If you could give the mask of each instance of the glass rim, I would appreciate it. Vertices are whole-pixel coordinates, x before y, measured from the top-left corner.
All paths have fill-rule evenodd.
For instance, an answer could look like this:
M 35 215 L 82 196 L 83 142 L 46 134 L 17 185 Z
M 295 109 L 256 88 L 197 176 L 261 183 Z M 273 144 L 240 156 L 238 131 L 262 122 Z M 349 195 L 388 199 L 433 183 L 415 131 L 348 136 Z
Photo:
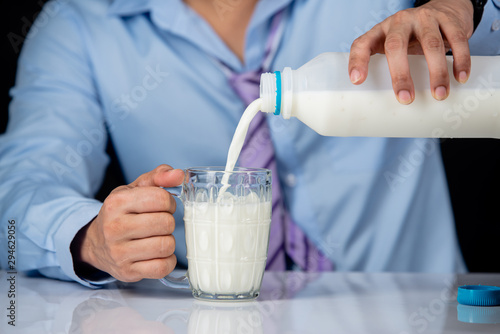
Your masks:
M 190 167 L 183 169 L 187 172 L 202 172 L 227 173 L 236 174 L 257 173 L 261 172 L 265 173 L 269 173 L 272 171 L 271 170 L 267 168 L 247 167 L 234 167 L 234 170 L 230 172 L 226 172 L 225 170 L 225 166 L 199 166 L 197 167 Z

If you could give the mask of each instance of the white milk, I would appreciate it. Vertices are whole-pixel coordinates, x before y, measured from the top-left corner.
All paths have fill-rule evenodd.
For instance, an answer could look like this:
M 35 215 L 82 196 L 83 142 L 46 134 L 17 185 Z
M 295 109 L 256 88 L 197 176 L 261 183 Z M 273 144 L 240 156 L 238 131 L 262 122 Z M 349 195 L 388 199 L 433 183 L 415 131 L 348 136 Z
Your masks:
M 261 202 L 256 194 L 252 193 L 245 197 L 236 197 L 227 192 L 216 203 L 202 202 L 185 202 L 185 212 L 184 216 L 186 239 L 188 247 L 188 255 L 189 279 L 193 289 L 200 290 L 208 293 L 225 294 L 231 294 L 246 293 L 259 290 L 266 263 L 271 212 L 271 202 Z
M 490 94 L 487 88 L 476 87 L 469 90 L 463 89 L 460 94 L 450 94 L 445 103 L 434 100 L 430 93 L 426 91 L 416 92 L 416 99 L 410 105 L 402 106 L 396 100 L 392 91 L 353 91 L 334 92 L 330 91 L 302 92 L 294 94 L 291 115 L 296 117 L 320 134 L 327 136 L 409 137 L 440 138 L 454 137 L 459 138 L 475 137 L 500 138 L 500 93 Z
M 233 136 L 233 138 L 229 148 L 225 170 L 225 171 L 229 172 L 233 171 L 239 156 L 247 134 L 250 123 L 261 108 L 261 104 L 262 100 L 259 98 L 252 102 L 247 108 L 244 112 L 240 120 Z M 227 184 L 227 177 L 222 182 L 223 184 Z M 230 176 L 227 173 L 226 176 Z

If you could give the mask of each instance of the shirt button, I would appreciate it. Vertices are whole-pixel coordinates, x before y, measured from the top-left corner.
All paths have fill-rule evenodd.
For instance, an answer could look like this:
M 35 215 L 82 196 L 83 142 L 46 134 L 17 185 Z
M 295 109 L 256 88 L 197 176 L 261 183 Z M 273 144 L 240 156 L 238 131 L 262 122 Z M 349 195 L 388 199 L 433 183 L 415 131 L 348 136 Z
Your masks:
M 286 175 L 285 182 L 289 187 L 294 187 L 296 184 L 296 178 L 294 174 L 290 173 Z
M 491 29 L 493 30 L 491 31 L 499 31 L 500 29 L 500 19 L 495 19 L 497 20 L 493 21 Z

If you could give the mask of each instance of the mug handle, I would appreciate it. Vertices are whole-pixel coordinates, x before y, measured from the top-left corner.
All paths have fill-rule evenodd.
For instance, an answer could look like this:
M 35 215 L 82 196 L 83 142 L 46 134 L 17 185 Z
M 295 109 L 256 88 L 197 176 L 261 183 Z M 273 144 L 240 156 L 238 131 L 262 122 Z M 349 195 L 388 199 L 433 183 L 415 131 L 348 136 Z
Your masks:
M 159 279 L 161 283 L 168 287 L 178 289 L 186 289 L 190 290 L 191 288 L 190 286 L 187 271 L 186 274 L 179 277 L 175 277 L 169 274 L 163 278 Z
M 181 185 L 174 187 L 161 187 L 168 192 L 173 196 L 178 198 L 182 200 L 182 192 L 183 188 L 182 183 Z
M 163 278 L 159 279 L 165 286 L 177 289 L 190 289 L 190 286 L 187 271 L 186 274 L 179 277 L 174 277 L 169 274 Z M 182 184 L 181 186 L 167 188 L 163 187 L 163 188 L 175 197 L 181 198 L 182 192 Z

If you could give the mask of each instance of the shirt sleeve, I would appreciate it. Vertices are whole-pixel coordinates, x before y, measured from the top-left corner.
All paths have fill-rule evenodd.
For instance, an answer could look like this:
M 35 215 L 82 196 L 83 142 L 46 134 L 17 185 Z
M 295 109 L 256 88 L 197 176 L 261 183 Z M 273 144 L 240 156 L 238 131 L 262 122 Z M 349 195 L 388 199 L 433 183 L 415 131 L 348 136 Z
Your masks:
M 7 249 L 9 232 L 7 221 L 14 222 L 15 228 L 15 268 L 20 271 L 37 270 L 44 275 L 63 280 L 75 280 L 88 287 L 109 282 L 110 276 L 96 283 L 83 280 L 75 274 L 70 248 L 70 244 L 77 232 L 97 215 L 102 204 L 93 198 L 101 183 L 109 159 L 105 152 L 107 136 L 105 124 L 95 86 L 90 59 L 87 53 L 85 30 L 78 16 L 68 5 L 59 4 L 57 10 L 46 6 L 39 15 L 26 38 L 19 60 L 15 87 L 11 91 L 12 101 L 9 107 L 9 121 L 7 132 L 0 137 L 0 249 Z M 0 266 L 9 269 L 12 263 L 1 253 Z
M 488 0 L 485 6 L 482 18 L 480 23 L 469 41 L 469 45 L 472 55 L 500 55 L 500 0 Z

